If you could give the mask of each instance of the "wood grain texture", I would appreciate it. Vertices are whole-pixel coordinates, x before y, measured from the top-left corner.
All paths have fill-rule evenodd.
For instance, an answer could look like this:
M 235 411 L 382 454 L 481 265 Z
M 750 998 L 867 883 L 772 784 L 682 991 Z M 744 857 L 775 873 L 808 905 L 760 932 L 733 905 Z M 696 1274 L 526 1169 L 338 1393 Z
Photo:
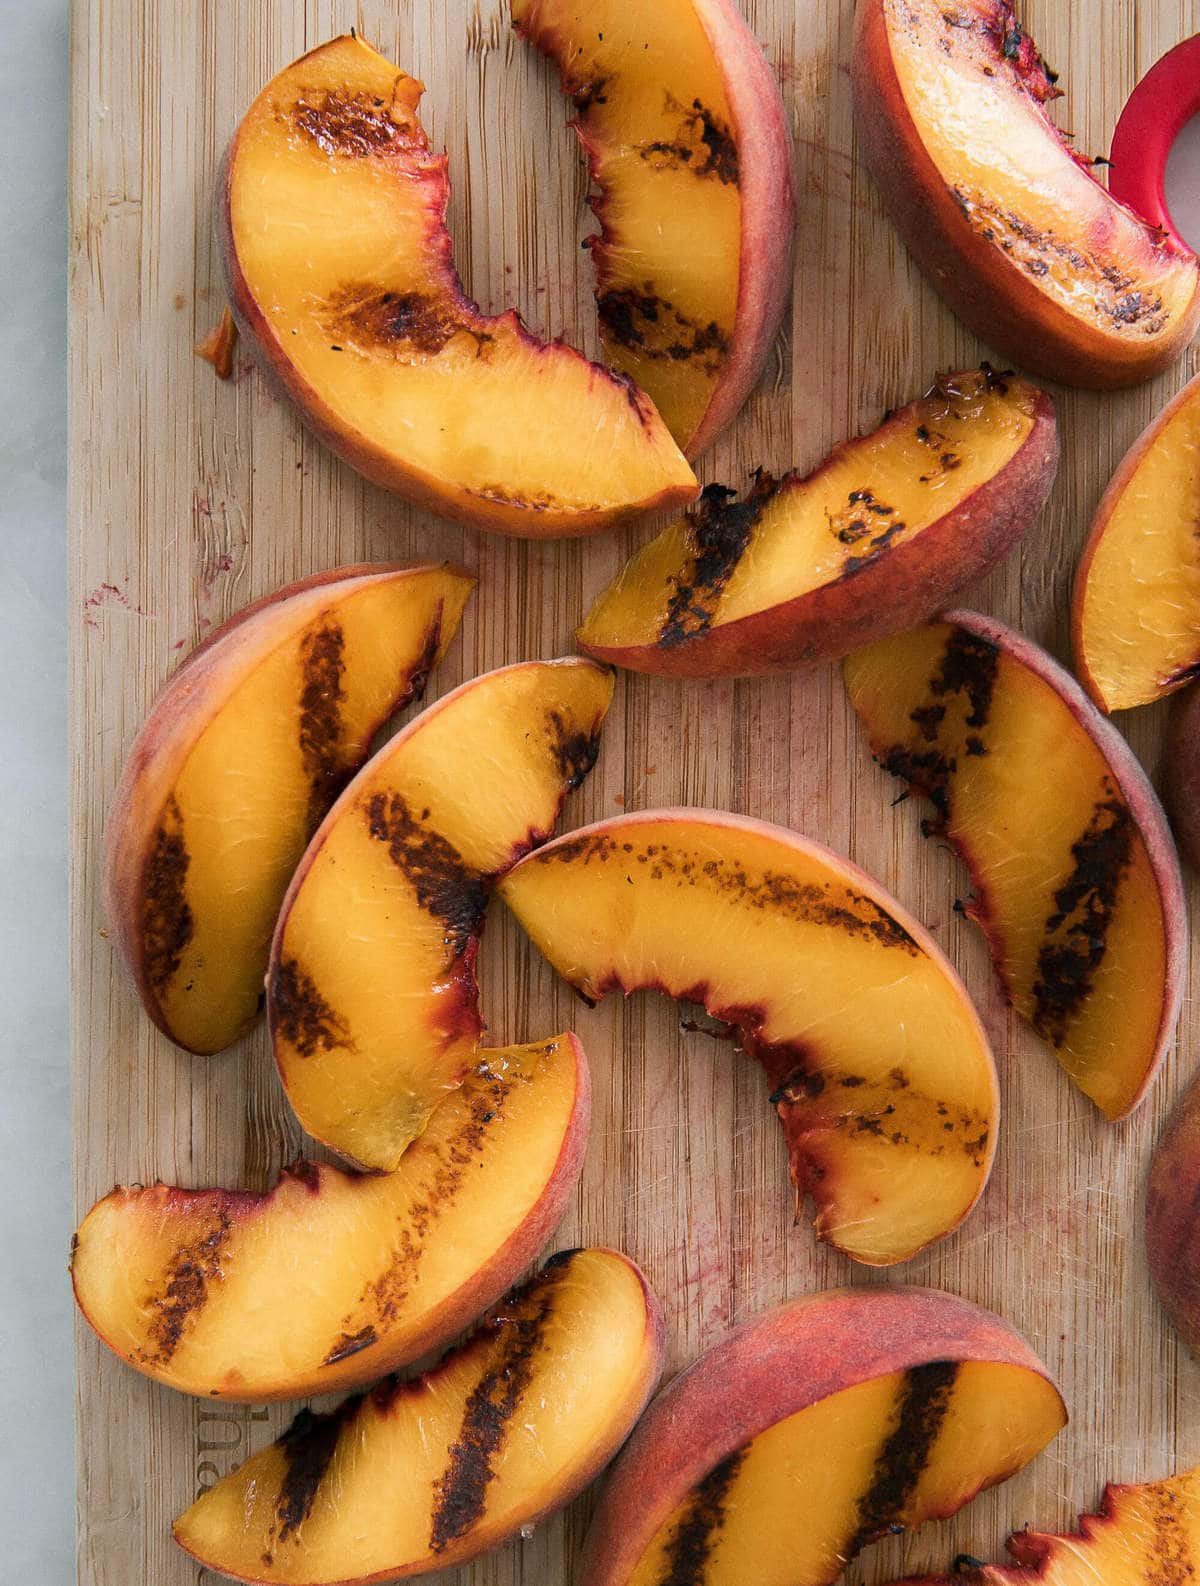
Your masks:
M 191 349 L 223 307 L 209 209 L 220 150 L 260 85 L 296 55 L 351 24 L 427 84 L 426 125 L 451 156 L 453 233 L 467 285 L 491 310 L 515 302 L 536 327 L 596 350 L 582 172 L 552 71 L 510 33 L 500 0 L 193 0 L 76 0 L 72 58 L 71 299 L 72 960 L 77 1202 L 80 1212 L 119 1180 L 262 1186 L 301 1143 L 273 1073 L 263 1029 L 214 1060 L 187 1057 L 149 1026 L 117 966 L 99 906 L 101 830 L 126 751 L 158 685 L 212 624 L 285 580 L 345 561 L 446 555 L 479 572 L 480 586 L 430 697 L 502 662 L 569 652 L 573 625 L 631 548 L 629 538 L 543 545 L 486 538 L 419 514 L 362 482 L 306 435 L 239 350 L 234 381 L 222 386 Z M 766 681 L 683 685 L 621 677 L 597 772 L 568 808 L 572 823 L 663 802 L 719 806 L 788 824 L 847 853 L 879 877 L 936 933 L 976 997 L 998 1052 L 1005 1110 L 997 1167 L 984 1201 L 958 1235 L 889 1276 L 856 1269 L 793 1224 L 782 1141 L 758 1070 L 722 1044 L 680 1029 L 678 1009 L 654 997 L 580 1008 L 497 911 L 489 927 L 481 973 L 492 1040 L 531 1039 L 574 1024 L 594 1062 L 596 1123 L 583 1182 L 559 1243 L 614 1242 L 641 1262 L 668 1306 L 671 1373 L 734 1322 L 777 1300 L 832 1284 L 904 1281 L 942 1285 L 1004 1312 L 1058 1372 L 1074 1414 L 1071 1427 L 1031 1469 L 951 1522 L 867 1553 L 855 1579 L 944 1566 L 960 1549 L 992 1557 L 1010 1525 L 1060 1528 L 1097 1499 L 1103 1479 L 1157 1478 L 1200 1458 L 1200 1369 L 1182 1357 L 1148 1290 L 1139 1226 L 1147 1156 L 1168 1107 L 1196 1062 L 1190 999 L 1181 1043 L 1148 1103 L 1127 1125 L 1107 1126 L 1004 1007 L 978 934 L 951 908 L 966 879 L 870 761 L 833 667 Z M 936 368 L 977 362 L 981 346 L 951 318 L 911 264 L 855 154 L 847 74 L 852 0 L 744 0 L 782 84 L 796 138 L 799 225 L 793 312 L 767 380 L 701 467 L 702 479 L 741 483 L 752 465 L 810 467 L 834 442 L 920 391 Z M 290 1412 L 197 1404 L 130 1373 L 79 1327 L 79 1580 L 89 1586 L 193 1586 L 209 1577 L 173 1548 L 168 1525 L 196 1492 L 274 1434 Z M 1115 461 L 1193 369 L 1193 355 L 1151 386 L 1112 397 L 1057 390 L 1065 459 L 1053 500 L 1022 551 L 963 599 L 1018 625 L 1066 659 L 1069 581 L 1088 520 Z M 1069 91 L 1057 112 L 1082 150 L 1103 152 L 1132 83 L 1171 44 L 1200 28 L 1200 0 L 1024 0 L 1023 15 Z M 449 1580 L 481 1586 L 569 1582 L 590 1509 L 587 1496 L 535 1535 Z M 1153 708 L 1121 722 L 1153 772 L 1164 718 Z

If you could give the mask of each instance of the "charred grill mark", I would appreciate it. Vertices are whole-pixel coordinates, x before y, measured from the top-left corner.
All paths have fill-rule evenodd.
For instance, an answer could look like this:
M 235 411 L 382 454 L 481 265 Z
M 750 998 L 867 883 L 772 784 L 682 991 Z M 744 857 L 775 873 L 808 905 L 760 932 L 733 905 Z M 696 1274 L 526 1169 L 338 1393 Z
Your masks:
M 370 837 L 387 845 L 391 859 L 414 887 L 420 907 L 441 921 L 445 929 L 445 944 L 457 957 L 481 928 L 486 906 L 484 880 L 468 866 L 456 848 L 447 839 L 416 816 L 401 793 L 373 793 L 363 805 Z
M 600 733 L 598 726 L 590 732 L 573 730 L 557 710 L 547 711 L 547 728 L 553 759 L 567 790 L 573 790 L 579 787 L 594 767 L 598 754 Z
M 719 1543 L 729 1496 L 747 1453 L 744 1448 L 734 1452 L 714 1467 L 693 1490 L 685 1502 L 684 1512 L 675 1523 L 666 1544 L 665 1571 L 660 1579 L 660 1586 L 703 1586 L 709 1561 Z
M 737 145 L 729 127 L 698 99 L 693 100 L 689 109 L 668 93 L 665 97 L 665 110 L 680 118 L 673 137 L 638 145 L 639 156 L 656 170 L 685 169 L 702 178 L 714 178 L 724 185 L 737 185 L 739 181 L 739 163 Z
M 431 671 L 436 662 L 442 639 L 442 613 L 439 608 L 438 615 L 432 620 L 419 656 L 411 673 L 402 703 L 406 704 L 423 699 Z
M 309 829 L 314 830 L 347 780 L 341 753 L 341 707 L 345 697 L 342 684 L 345 668 L 343 629 L 337 623 L 324 623 L 304 635 L 300 648 L 301 685 L 299 735 L 302 763 L 310 784 Z
M 904 1375 L 895 1425 L 883 1443 L 868 1487 L 859 1500 L 856 1528 L 842 1550 L 842 1558 L 849 1563 L 866 1544 L 904 1522 L 906 1508 L 927 1465 L 947 1412 L 959 1367 L 952 1361 L 939 1361 L 910 1369 Z
M 836 927 L 859 939 L 870 939 L 887 948 L 897 948 L 916 958 L 923 952 L 905 928 L 878 903 L 848 886 L 800 882 L 793 877 L 770 869 L 753 876 L 735 861 L 717 858 L 700 860 L 684 850 L 675 853 L 668 844 L 639 842 L 606 832 L 592 832 L 559 842 L 537 855 L 541 863 L 610 862 L 627 865 L 630 881 L 640 870 L 653 882 L 670 881 L 679 889 L 703 888 L 737 900 L 739 906 L 784 914 L 799 922 Z M 740 1024 L 745 1023 L 727 1009 L 715 1015 Z
M 849 492 L 845 506 L 835 512 L 826 512 L 830 531 L 840 544 L 848 546 L 863 546 L 862 551 L 845 557 L 839 577 L 843 579 L 852 577 L 876 560 L 908 526 L 897 514 L 895 508 L 880 500 L 869 488 L 863 487 Z
M 853 1138 L 871 1136 L 934 1158 L 961 1153 L 978 1169 L 985 1164 L 990 1138 L 990 1124 L 986 1115 L 976 1109 L 950 1105 L 913 1088 L 904 1070 L 894 1067 L 885 1079 L 872 1081 L 861 1075 L 827 1075 L 801 1064 L 777 1081 L 786 1052 L 764 1048 L 756 1051 L 775 1086 L 769 1101 L 776 1107 L 789 1145 L 804 1150 L 806 1136 L 814 1130 L 838 1129 Z
M 654 361 L 697 362 L 708 377 L 715 378 L 725 363 L 729 347 L 728 335 L 713 321 L 703 324 L 681 313 L 670 301 L 657 294 L 653 282 L 644 282 L 641 290 L 632 287 L 614 288 L 597 295 L 597 308 L 602 330 L 608 340 L 633 351 L 639 356 Z
M 307 1409 L 301 1410 L 277 1442 L 285 1463 L 285 1470 L 276 1501 L 277 1540 L 283 1542 L 293 1535 L 312 1511 L 318 1491 L 336 1451 L 344 1424 L 352 1419 L 363 1401 L 360 1395 L 347 1401 L 329 1414 L 315 1414 Z
M 485 1324 L 498 1338 L 488 1368 L 467 1399 L 462 1426 L 449 1451 L 448 1467 L 435 1482 L 430 1547 L 436 1555 L 466 1533 L 485 1512 L 488 1487 L 494 1476 L 492 1461 L 502 1447 L 512 1419 L 532 1381 L 535 1366 L 559 1284 L 570 1265 L 570 1257 L 548 1264 L 534 1281 L 507 1302 Z
M 441 1148 L 420 1140 L 409 1148 L 416 1156 L 426 1152 L 433 1156 L 430 1173 L 417 1199 L 397 1221 L 397 1241 L 384 1268 L 365 1286 L 351 1311 L 342 1319 L 342 1331 L 322 1363 L 328 1366 L 373 1345 L 395 1320 L 408 1297 L 430 1236 L 442 1216 L 450 1209 L 471 1170 L 478 1170 L 492 1126 L 504 1120 L 508 1100 L 516 1084 L 529 1082 L 515 1071 L 497 1075 L 485 1062 L 480 1064 L 470 1097 L 470 1111 L 460 1128 Z
M 353 1050 L 349 1027 L 324 998 L 313 980 L 296 959 L 282 959 L 272 979 L 270 991 L 272 1025 L 301 1057 L 311 1057 L 319 1050 L 327 1051 L 339 1048 Z
M 393 113 L 395 104 L 366 92 L 351 93 L 345 90 L 327 90 L 318 98 L 300 98 L 284 115 L 299 132 L 314 142 L 328 155 L 357 158 L 404 150 L 426 153 L 427 142 L 417 123 L 407 116 L 399 121 Z
M 696 507 L 688 516 L 688 536 L 692 557 L 685 570 L 672 578 L 673 586 L 657 642 L 663 647 L 672 647 L 710 629 L 719 609 L 722 594 L 746 550 L 763 509 L 779 487 L 771 476 L 760 470 L 744 502 L 735 501 L 733 491 L 719 485 L 706 486 Z
M 1105 955 L 1108 934 L 1118 902 L 1121 880 L 1131 860 L 1134 832 L 1131 814 L 1106 777 L 1104 784 L 1105 797 L 1095 805 L 1084 833 L 1072 846 L 1073 871 L 1065 884 L 1054 893 L 1055 912 L 1045 921 L 1045 939 L 1039 952 L 1032 1019 L 1035 1030 L 1055 1048 L 1063 1046 L 1071 1023 L 1091 993 L 1095 974 Z
M 145 973 L 151 988 L 160 994 L 178 972 L 184 953 L 194 934 L 195 922 L 186 895 L 186 880 L 190 859 L 184 835 L 181 813 L 175 797 L 171 794 L 165 803 L 145 870 L 142 916 L 142 948 Z
M 358 1354 L 378 1341 L 378 1334 L 373 1326 L 367 1325 L 353 1333 L 343 1333 L 325 1357 L 322 1364 L 329 1366 Z
M 1144 1545 L 1145 1553 L 1143 1580 L 1150 1586 L 1186 1586 L 1195 1581 L 1196 1572 L 1182 1498 L 1179 1492 L 1165 1485 L 1143 1489 L 1149 1502 L 1148 1531 Z
M 599 75 L 585 81 L 581 81 L 571 85 L 571 98 L 575 109 L 584 116 L 592 106 L 607 103 L 606 90 L 611 77 Z
M 381 291 L 372 283 L 349 283 L 339 288 L 326 302 L 325 328 L 339 350 L 349 343 L 366 350 L 384 348 L 399 358 L 436 357 L 455 337 L 464 336 L 474 343 L 476 357 L 487 357 L 494 343 L 493 335 L 464 317 L 459 307 L 450 298 L 417 292 Z
M 938 700 L 954 694 L 966 694 L 970 705 L 965 725 L 977 729 L 985 728 L 988 720 L 999 662 L 999 648 L 990 641 L 963 628 L 953 628 L 938 671 L 930 682 L 930 691 Z
M 1052 232 L 1040 229 L 986 195 L 956 187 L 951 190 L 958 209 L 972 229 L 1004 251 L 1015 264 L 1037 279 L 1048 278 L 1056 271 L 1070 280 L 1074 289 L 1081 283 L 1087 290 L 1095 316 L 1116 326 L 1137 328 L 1148 336 L 1160 333 L 1170 320 L 1160 293 L 1140 288 L 1134 278 L 1105 260 L 1085 254 L 1076 244 L 1059 240 Z
M 229 1213 L 221 1210 L 213 1227 L 201 1237 L 175 1251 L 167 1268 L 167 1279 L 162 1296 L 151 1300 L 153 1315 L 147 1330 L 152 1346 L 141 1352 L 140 1358 L 147 1364 L 166 1366 L 175 1354 L 186 1330 L 206 1304 L 212 1283 L 222 1277 L 222 1258 L 232 1228 Z

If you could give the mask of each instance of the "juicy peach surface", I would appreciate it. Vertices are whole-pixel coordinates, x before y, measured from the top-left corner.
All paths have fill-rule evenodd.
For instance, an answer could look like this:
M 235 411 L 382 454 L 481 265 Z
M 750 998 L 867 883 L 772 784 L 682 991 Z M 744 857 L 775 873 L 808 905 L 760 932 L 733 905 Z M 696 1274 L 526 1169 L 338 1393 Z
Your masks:
M 1200 673 L 1200 471 L 1200 380 L 1194 378 L 1157 417 L 1123 459 L 1099 504 L 1077 573 L 1073 601 L 1073 645 L 1077 672 L 1091 697 L 1102 710 L 1126 709 L 1161 698 Z
M 303 56 L 273 79 L 248 111 L 228 150 L 219 211 L 229 292 L 241 325 L 254 338 L 267 366 L 322 439 L 368 478 L 436 512 L 489 529 L 530 536 L 585 534 L 695 496 L 695 478 L 649 399 L 623 378 L 591 363 L 566 345 L 535 340 L 514 313 L 488 318 L 466 297 L 452 262 L 445 217 L 448 189 L 445 157 L 433 155 L 416 113 L 423 87 L 357 37 L 348 34 Z
M 612 674 L 590 661 L 575 659 L 508 666 L 468 682 L 416 718 L 366 765 L 332 808 L 299 865 L 279 915 L 267 983 L 267 1003 L 276 1062 L 291 1104 L 305 1129 L 357 1165 L 391 1172 L 440 1099 L 462 1081 L 482 1031 L 474 966 L 490 882 L 552 829 L 566 795 L 590 772 L 613 687 Z
M 766 1312 L 720 1340 L 668 1386 L 644 1416 L 610 1474 L 588 1538 L 582 1586 L 829 1586 L 863 1547 L 886 1533 L 952 1514 L 981 1490 L 1013 1475 L 1049 1442 L 1067 1421 L 1062 1399 L 1036 1356 L 1003 1320 L 947 1293 L 898 1287 L 820 1293 Z
M 892 415 L 875 432 L 844 442 L 810 475 L 760 476 L 743 502 L 718 485 L 707 487 L 698 506 L 637 552 L 612 584 L 598 596 L 576 636 L 581 648 L 600 659 L 638 671 L 683 676 L 745 675 L 791 669 L 806 662 L 841 657 L 857 646 L 927 619 L 954 589 L 984 573 L 1022 535 L 1044 504 L 1056 472 L 1058 447 L 1053 404 L 1036 386 L 985 368 L 940 377 L 928 393 Z
M 1177 357 L 1191 340 L 1200 316 L 1200 269 L 1193 253 L 1109 196 L 1049 119 L 1044 106 L 1059 93 L 1007 0 L 858 0 L 851 65 L 857 133 L 891 218 L 936 289 L 979 336 L 1034 372 L 1072 384 L 1111 388 L 1147 379 Z
M 574 124 L 587 156 L 601 234 L 590 239 L 602 339 L 610 361 L 648 393 L 686 455 L 698 456 L 740 408 L 763 370 L 791 284 L 790 254 L 794 221 L 790 135 L 779 91 L 761 48 L 731 0 L 661 0 L 652 7 L 630 5 L 627 0 L 513 0 L 512 15 L 518 30 L 555 61 L 579 115 Z
M 952 612 L 945 619 L 855 653 L 843 663 L 848 690 L 880 765 L 932 800 L 935 813 L 924 829 L 947 840 L 969 865 L 976 892 L 966 911 L 984 929 L 1001 982 L 1016 1009 L 1054 1050 L 1066 1074 L 1110 1119 L 1124 1116 L 1141 1100 L 1176 1029 L 1187 955 L 1187 919 L 1177 856 L 1154 792 L 1133 752 L 1061 667 L 1023 636 L 973 612 Z
M 657 1303 L 633 1262 L 611 1250 L 563 1252 L 486 1317 L 472 1336 L 431 1371 L 407 1383 L 392 1377 L 326 1416 L 302 1412 L 285 1435 L 210 1488 L 175 1524 L 176 1540 L 200 1562 L 237 1580 L 320 1586 L 387 1580 L 457 1565 L 486 1551 L 565 1504 L 614 1456 L 653 1391 L 661 1369 L 661 1322 Z
M 589 1000 L 650 987 L 698 1003 L 735 1030 L 744 1048 L 763 1062 L 788 1143 L 797 1196 L 814 1199 L 818 1234 L 855 1259 L 880 1266 L 903 1260 L 957 1226 L 983 1191 L 994 1151 L 999 1100 L 988 1043 L 965 991 L 931 938 L 877 883 L 843 858 L 783 828 L 708 810 L 663 810 L 619 817 L 568 834 L 526 858 L 501 881 L 497 890 L 553 967 Z
M 265 1195 L 223 1190 L 179 1190 L 163 1184 L 115 1190 L 92 1208 L 75 1237 L 71 1275 L 79 1306 L 98 1335 L 127 1363 L 174 1388 L 200 1396 L 247 1401 L 294 1398 L 357 1386 L 444 1344 L 504 1291 L 551 1237 L 578 1178 L 587 1139 L 590 1088 L 584 1052 L 570 1034 L 536 1045 L 486 1051 L 460 1089 L 445 1098 L 390 1176 L 361 1176 L 323 1165 L 298 1163 Z
M 1077 1586 L 1146 1586 L 1193 1580 L 1200 1569 L 1200 1469 L 1191 1469 L 1165 1481 L 1135 1485 L 1107 1485 L 1098 1514 L 1081 1516 L 1078 1535 L 1051 1535 L 1025 1528 L 1014 1533 L 1007 1543 L 1016 1565 L 973 1565 L 969 1560 L 957 1560 L 952 1576 L 912 1578 L 903 1586 Z
M 133 745 L 106 827 L 106 910 L 108 922 L 150 1018 L 177 1043 L 195 1052 L 216 1053 L 234 1041 L 259 1013 L 271 935 L 283 893 L 313 831 L 350 776 L 366 761 L 372 737 L 384 720 L 424 688 L 426 677 L 452 639 L 474 580 L 458 568 L 430 565 L 351 567 L 289 586 L 240 613 L 194 652 L 160 693 Z

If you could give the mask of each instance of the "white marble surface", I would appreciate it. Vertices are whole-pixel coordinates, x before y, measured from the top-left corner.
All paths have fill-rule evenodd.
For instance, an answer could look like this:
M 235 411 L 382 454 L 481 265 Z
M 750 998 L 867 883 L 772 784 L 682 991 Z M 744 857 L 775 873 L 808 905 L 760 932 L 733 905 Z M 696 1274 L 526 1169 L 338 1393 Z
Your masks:
M 65 393 L 67 0 L 0 0 L 0 393 L 0 672 L 8 681 L 0 691 L 0 1030 L 0 1166 L 0 1295 L 0 1581 L 6 1586 L 66 1586 L 74 1579 L 71 1306 L 66 1261 L 70 1230 L 66 984 L 65 663 Z
M 3 1285 L 0 1307 L 0 1536 L 0 1582 L 5 1586 L 67 1586 L 74 1579 L 71 1310 L 65 1266 L 70 1227 L 66 987 L 65 710 L 65 388 L 67 0 L 0 0 L 0 216 L 0 344 L 6 376 L 0 383 L 0 669 L 9 682 L 0 693 L 0 1027 L 10 1032 L 0 1050 L 0 1203 L 8 1207 L 0 1237 Z M 1200 242 L 1200 119 L 1182 137 L 1168 175 L 1168 198 L 1181 231 Z

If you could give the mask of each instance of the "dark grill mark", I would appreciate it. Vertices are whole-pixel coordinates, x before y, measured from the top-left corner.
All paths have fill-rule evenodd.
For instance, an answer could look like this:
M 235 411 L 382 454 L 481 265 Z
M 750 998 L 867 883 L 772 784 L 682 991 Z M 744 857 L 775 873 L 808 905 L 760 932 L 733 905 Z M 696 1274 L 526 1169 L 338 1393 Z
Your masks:
M 986 1160 L 990 1136 L 989 1119 L 979 1110 L 950 1105 L 914 1088 L 903 1070 L 895 1067 L 884 1080 L 869 1081 L 862 1075 L 826 1075 L 801 1063 L 778 1078 L 792 1054 L 787 1048 L 769 1048 L 750 1042 L 774 1086 L 769 1102 L 777 1109 L 789 1148 L 804 1154 L 808 1148 L 808 1135 L 836 1129 L 853 1138 L 871 1136 L 931 1157 L 962 1154 L 978 1169 Z
M 354 1050 L 348 1026 L 323 997 L 315 983 L 296 959 L 283 959 L 272 977 L 270 996 L 272 1026 L 303 1057 L 311 1057 L 319 1050 L 327 1051 L 339 1048 Z
M 971 711 L 966 718 L 966 726 L 978 729 L 985 727 L 989 716 L 999 660 L 999 648 L 990 641 L 963 628 L 954 628 L 951 633 L 938 672 L 931 681 L 930 690 L 936 698 L 944 698 L 948 695 L 967 693 Z
M 666 1545 L 665 1572 L 661 1577 L 661 1586 L 703 1586 L 708 1563 L 720 1541 L 728 1497 L 748 1451 L 744 1448 L 736 1451 L 714 1467 L 688 1497 L 684 1513 L 675 1523 Z
M 1034 1006 L 1032 1020 L 1035 1030 L 1055 1048 L 1064 1044 L 1072 1021 L 1092 990 L 1095 973 L 1104 957 L 1108 932 L 1117 906 L 1121 880 L 1132 856 L 1133 826 L 1131 814 L 1106 777 L 1104 787 L 1108 797 L 1096 804 L 1084 833 L 1071 847 L 1074 868 L 1068 880 L 1055 894 L 1055 911 L 1045 922 L 1045 940 L 1038 955 L 1038 975 L 1033 988 Z
M 670 648 L 710 629 L 719 609 L 721 596 L 746 550 L 765 505 L 777 491 L 778 483 L 769 475 L 760 471 L 743 501 L 737 502 L 733 491 L 719 485 L 706 486 L 696 508 L 688 514 L 688 535 L 692 560 L 675 578 L 657 643 Z
M 905 1511 L 925 1470 L 947 1412 L 958 1370 L 957 1362 L 941 1361 L 910 1369 L 904 1376 L 896 1423 L 884 1442 L 876 1461 L 869 1488 L 860 1496 L 856 1528 L 842 1551 L 842 1557 L 848 1564 L 867 1543 L 908 1522 Z
M 178 803 L 173 795 L 166 800 L 145 870 L 142 916 L 142 949 L 145 974 L 152 990 L 161 994 L 177 973 L 185 950 L 194 935 L 194 919 L 186 898 L 186 877 L 190 862 Z
M 457 336 L 466 336 L 474 343 L 476 357 L 486 356 L 495 338 L 463 314 L 461 306 L 450 298 L 415 292 L 382 292 L 372 283 L 356 283 L 344 285 L 328 299 L 325 328 L 339 348 L 350 343 L 367 349 L 383 347 L 400 357 L 409 354 L 436 356 Z
M 305 634 L 300 647 L 301 682 L 299 739 L 303 766 L 310 783 L 309 830 L 313 831 L 344 785 L 346 773 L 341 754 L 341 706 L 345 696 L 342 684 L 345 668 L 343 631 L 339 625 L 330 622 Z
M 366 92 L 353 93 L 343 90 L 327 90 L 317 99 L 302 98 L 291 108 L 290 119 L 297 130 L 317 144 L 326 154 L 354 158 L 360 158 L 392 151 L 407 150 L 423 153 L 427 151 L 427 142 L 417 123 L 411 120 L 399 121 L 393 118 L 391 104 Z
M 725 363 L 729 346 L 728 337 L 715 321 L 702 324 L 681 313 L 670 301 L 658 295 L 652 282 L 644 282 L 641 291 L 632 287 L 614 288 L 597 295 L 597 307 L 602 330 L 607 339 L 652 361 L 697 362 L 706 375 L 714 379 Z
M 768 870 L 755 877 L 731 859 L 697 859 L 684 850 L 676 852 L 666 843 L 648 843 L 627 838 L 619 833 L 591 832 L 556 844 L 537 855 L 542 863 L 614 863 L 626 865 L 631 879 L 641 870 L 654 882 L 669 880 L 679 889 L 703 888 L 736 899 L 740 906 L 786 914 L 800 922 L 834 926 L 855 937 L 872 939 L 884 947 L 902 949 L 916 958 L 922 951 L 904 927 L 874 900 L 846 886 L 800 882 L 788 875 Z M 687 995 L 686 1001 L 703 1001 L 702 997 Z
M 483 879 L 469 868 L 453 844 L 415 815 L 402 794 L 379 792 L 369 796 L 363 808 L 371 837 L 386 844 L 392 861 L 414 887 L 420 907 L 441 921 L 446 930 L 445 944 L 457 957 L 481 928 L 486 905 Z
M 153 1316 L 148 1331 L 153 1347 L 141 1352 L 144 1363 L 165 1366 L 173 1358 L 189 1322 L 194 1320 L 207 1302 L 210 1284 L 222 1276 L 221 1260 L 231 1227 L 229 1213 L 222 1211 L 209 1232 L 191 1244 L 180 1247 L 173 1255 L 167 1269 L 167 1280 L 162 1297 L 152 1300 Z
M 468 1532 L 484 1513 L 488 1487 L 494 1475 L 491 1462 L 501 1448 L 513 1416 L 531 1382 L 546 1323 L 554 1306 L 555 1290 L 570 1265 L 569 1258 L 546 1266 L 526 1288 L 513 1296 L 483 1325 L 498 1338 L 488 1368 L 467 1399 L 462 1427 L 449 1452 L 449 1462 L 442 1476 L 435 1481 L 430 1547 L 435 1555 Z
M 276 1502 L 277 1539 L 282 1542 L 292 1536 L 311 1512 L 320 1486 L 336 1450 L 344 1423 L 352 1419 L 362 1401 L 360 1396 L 347 1401 L 330 1414 L 316 1414 L 304 1408 L 276 1442 L 285 1459 L 285 1471 Z
M 730 129 L 696 98 L 689 109 L 668 94 L 665 99 L 665 110 L 681 117 L 674 137 L 639 145 L 639 156 L 657 170 L 685 168 L 701 178 L 715 177 L 722 184 L 737 185 L 739 181 L 739 166 L 737 146 Z
M 397 1241 L 384 1268 L 364 1287 L 353 1308 L 342 1321 L 342 1331 L 322 1363 L 329 1366 L 368 1347 L 395 1321 L 408 1297 L 432 1231 L 457 1197 L 469 1170 L 477 1170 L 492 1126 L 504 1118 L 508 1099 L 516 1084 L 528 1082 L 514 1070 L 498 1075 L 483 1062 L 479 1065 L 474 1079 L 468 1081 L 469 1112 L 458 1132 L 436 1151 L 424 1138 L 409 1147 L 413 1155 L 431 1154 L 430 1172 L 417 1199 L 398 1221 Z
M 399 709 L 402 705 L 423 699 L 429 677 L 438 655 L 442 637 L 442 613 L 440 608 L 438 614 L 431 623 L 419 656 L 409 678 L 408 685 L 395 708 Z
M 589 733 L 578 730 L 572 731 L 560 713 L 552 710 L 547 713 L 547 726 L 553 759 L 567 790 L 573 790 L 579 787 L 594 767 L 599 751 L 599 728 Z

